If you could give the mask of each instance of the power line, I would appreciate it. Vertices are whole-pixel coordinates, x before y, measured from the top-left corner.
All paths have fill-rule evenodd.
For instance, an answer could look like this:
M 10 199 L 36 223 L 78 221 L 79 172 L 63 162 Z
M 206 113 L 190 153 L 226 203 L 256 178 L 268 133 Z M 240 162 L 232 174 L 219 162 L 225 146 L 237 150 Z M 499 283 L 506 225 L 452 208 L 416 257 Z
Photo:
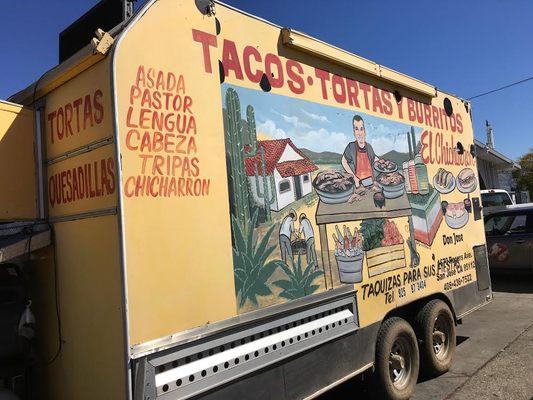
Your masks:
M 528 81 L 533 80 L 533 76 L 532 76 L 525 79 L 509 84 L 499 88 L 495 89 L 476 95 L 466 99 L 470 100 L 484 96 L 495 92 L 500 91 L 513 86 L 524 83 Z

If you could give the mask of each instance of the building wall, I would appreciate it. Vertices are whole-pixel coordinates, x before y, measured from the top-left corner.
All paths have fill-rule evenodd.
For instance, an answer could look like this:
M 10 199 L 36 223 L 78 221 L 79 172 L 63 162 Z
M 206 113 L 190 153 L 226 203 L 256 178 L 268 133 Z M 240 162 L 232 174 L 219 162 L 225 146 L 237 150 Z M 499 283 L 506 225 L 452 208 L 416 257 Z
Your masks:
M 274 173 L 278 203 L 278 209 L 275 211 L 279 211 L 286 207 L 295 201 L 294 184 L 291 177 L 283 178 L 276 169 Z M 281 181 L 289 181 L 289 189 L 281 194 L 279 186 Z
M 311 176 L 310 172 L 306 174 L 300 175 L 300 177 L 302 185 L 302 192 L 304 196 L 312 191 Z M 304 178 L 306 175 L 308 179 L 306 182 L 304 179 Z
M 497 188 L 499 187 L 499 184 L 496 170 L 491 163 L 485 160 L 478 158 L 477 163 L 478 172 L 482 179 L 486 189 Z

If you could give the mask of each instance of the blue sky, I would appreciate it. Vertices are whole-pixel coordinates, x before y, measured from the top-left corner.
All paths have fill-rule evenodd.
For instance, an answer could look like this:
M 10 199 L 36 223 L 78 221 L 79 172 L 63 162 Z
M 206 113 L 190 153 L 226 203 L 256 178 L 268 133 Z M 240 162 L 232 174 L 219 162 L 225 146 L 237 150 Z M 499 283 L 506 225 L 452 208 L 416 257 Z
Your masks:
M 370 59 L 433 84 L 441 89 L 465 98 L 533 75 L 533 2 L 528 0 L 483 0 L 438 2 L 417 0 L 401 1 L 339 0 L 335 1 L 281 0 L 258 1 L 244 0 L 226 0 L 230 4 L 283 26 L 291 27 Z M 5 98 L 37 79 L 40 74 L 57 63 L 58 33 L 94 4 L 96 0 L 3 1 L 0 19 L 4 34 L 0 67 L 0 98 Z M 494 128 L 496 148 L 515 159 L 533 146 L 533 81 L 524 84 L 473 101 L 474 127 L 476 137 L 485 141 L 484 123 L 487 118 Z
M 328 151 L 342 154 L 348 143 L 354 141 L 352 126 L 353 111 L 335 107 L 326 106 L 303 100 L 275 94 L 223 84 L 222 91 L 224 103 L 227 86 L 235 88 L 239 96 L 242 118 L 246 118 L 246 106 L 253 105 L 257 131 L 259 139 L 275 139 L 290 138 L 297 147 L 304 148 L 317 152 Z M 411 126 L 403 123 L 392 121 L 362 113 L 358 113 L 364 120 L 367 134 L 366 138 L 378 156 L 393 150 L 408 153 L 407 133 Z M 420 139 L 422 128 L 415 127 L 416 141 Z

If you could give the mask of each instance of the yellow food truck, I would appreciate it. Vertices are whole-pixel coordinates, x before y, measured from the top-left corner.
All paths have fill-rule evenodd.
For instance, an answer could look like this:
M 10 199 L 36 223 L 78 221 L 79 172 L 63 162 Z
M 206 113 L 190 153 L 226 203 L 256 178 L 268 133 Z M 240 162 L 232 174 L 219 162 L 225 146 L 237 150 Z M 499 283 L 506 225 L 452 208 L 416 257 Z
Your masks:
M 111 30 L 96 32 L 93 40 L 26 89 L 0 104 L 1 260 L 5 268 L 25 270 L 29 285 L 23 325 L 34 329 L 34 362 L 25 381 L 37 399 L 310 399 L 363 372 L 372 370 L 377 392 L 389 399 L 408 399 L 414 391 L 418 374 L 437 375 L 449 370 L 455 349 L 455 327 L 464 316 L 492 300 L 469 102 L 427 84 L 289 28 L 284 28 L 218 2 L 183 0 L 149 0 L 133 16 Z

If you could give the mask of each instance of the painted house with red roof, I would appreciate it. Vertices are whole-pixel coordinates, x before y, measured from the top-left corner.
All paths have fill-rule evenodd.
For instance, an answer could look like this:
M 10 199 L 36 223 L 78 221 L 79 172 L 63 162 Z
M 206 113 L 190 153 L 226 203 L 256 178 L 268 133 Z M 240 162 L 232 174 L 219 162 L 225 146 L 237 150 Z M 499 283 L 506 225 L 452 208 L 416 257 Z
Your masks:
M 308 194 L 312 191 L 311 178 L 311 173 L 319 168 L 294 145 L 292 141 L 288 139 L 268 140 L 257 141 L 257 151 L 256 155 L 245 158 L 245 170 L 249 180 L 251 191 L 255 201 L 259 204 L 264 204 L 263 198 L 259 197 L 258 193 L 263 193 L 263 175 L 269 179 L 273 175 L 275 187 L 275 198 L 270 207 L 274 211 L 279 211 Z M 261 155 L 264 151 L 265 165 L 265 174 L 263 174 Z M 267 197 L 271 197 L 269 193 Z

